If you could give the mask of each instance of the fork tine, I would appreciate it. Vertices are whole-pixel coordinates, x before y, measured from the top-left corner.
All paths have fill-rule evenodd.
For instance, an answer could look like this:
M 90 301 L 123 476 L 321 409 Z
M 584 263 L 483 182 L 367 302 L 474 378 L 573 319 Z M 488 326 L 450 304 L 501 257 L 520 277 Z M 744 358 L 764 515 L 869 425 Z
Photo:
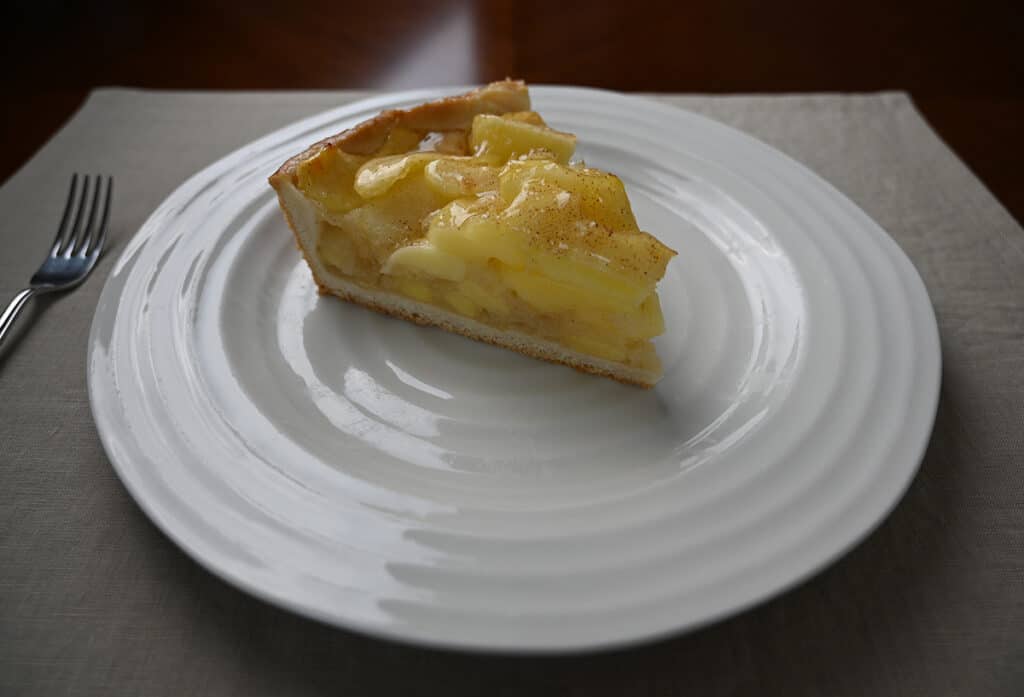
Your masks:
M 84 258 L 89 247 L 93 233 L 96 216 L 99 206 L 102 183 L 102 179 L 98 174 L 95 178 L 95 185 L 93 191 L 92 199 L 86 224 L 69 247 L 68 254 L 78 256 Z
M 78 181 L 78 176 L 75 172 L 72 176 L 71 183 L 66 204 L 62 214 L 62 217 L 50 252 L 51 256 L 56 255 L 61 245 L 62 240 L 65 235 L 65 229 L 73 210 Z
M 106 178 L 107 183 L 105 196 L 104 198 L 101 217 L 95 240 L 93 240 L 90 248 L 87 254 L 98 254 L 102 252 L 105 241 L 112 194 L 112 176 Z
M 82 228 L 83 219 L 83 215 L 88 203 L 88 199 L 90 186 L 90 176 L 82 176 L 82 187 L 74 220 L 61 244 L 60 250 L 60 254 L 66 257 L 70 256 L 70 252 Z

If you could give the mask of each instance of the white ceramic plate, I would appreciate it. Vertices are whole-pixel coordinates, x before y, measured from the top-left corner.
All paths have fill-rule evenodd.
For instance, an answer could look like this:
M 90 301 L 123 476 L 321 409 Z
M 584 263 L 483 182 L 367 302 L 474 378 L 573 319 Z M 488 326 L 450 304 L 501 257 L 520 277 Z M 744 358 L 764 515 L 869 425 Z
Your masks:
M 562 650 L 615 645 L 692 628 L 765 599 L 821 568 L 866 535 L 892 508 L 913 477 L 930 433 L 939 387 L 939 346 L 933 312 L 919 276 L 891 238 L 846 198 L 799 164 L 746 135 L 685 111 L 616 93 L 570 88 L 533 88 L 535 106 L 554 126 L 578 133 L 585 160 L 624 179 L 641 225 L 681 252 L 659 288 L 669 331 L 657 342 L 667 373 L 654 392 L 631 388 L 318 296 L 265 179 L 281 162 L 311 143 L 381 111 L 438 96 L 436 91 L 406 92 L 363 101 L 303 121 L 252 143 L 194 176 L 160 206 L 125 250 L 104 289 L 90 337 L 89 379 L 92 407 L 106 451 L 132 496 L 166 533 L 207 569 L 262 598 L 326 622 L 402 640 L 475 649 Z

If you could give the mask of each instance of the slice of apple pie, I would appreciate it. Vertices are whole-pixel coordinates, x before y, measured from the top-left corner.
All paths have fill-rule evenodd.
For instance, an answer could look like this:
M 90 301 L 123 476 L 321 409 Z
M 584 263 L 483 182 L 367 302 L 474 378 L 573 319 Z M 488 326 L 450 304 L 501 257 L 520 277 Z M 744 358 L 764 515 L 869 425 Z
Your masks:
M 524 83 L 504 80 L 462 95 L 402 110 L 392 110 L 318 143 L 284 163 L 269 180 L 320 290 L 394 316 L 441 328 L 584 371 L 650 387 L 662 372 L 651 339 L 665 331 L 656 286 L 675 252 L 638 227 L 621 181 L 611 174 L 571 162 L 577 137 L 549 128 L 531 106 Z

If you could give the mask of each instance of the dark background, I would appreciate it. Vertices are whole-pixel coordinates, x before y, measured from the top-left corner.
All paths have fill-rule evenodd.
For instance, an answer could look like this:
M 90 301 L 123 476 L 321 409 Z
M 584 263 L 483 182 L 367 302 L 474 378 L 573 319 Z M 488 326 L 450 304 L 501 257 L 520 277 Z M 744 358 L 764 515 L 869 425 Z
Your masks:
M 0 159 L 0 180 L 5 180 L 71 115 L 92 87 L 109 85 L 183 89 L 284 89 L 397 88 L 474 83 L 511 76 L 538 83 L 578 84 L 623 90 L 721 93 L 906 90 L 936 129 L 1019 220 L 1024 219 L 1024 194 L 1020 161 L 1024 151 L 1024 5 L 1021 1 L 868 0 L 773 2 L 766 0 L 705 0 L 686 2 L 516 0 L 415 2 L 322 0 L 285 3 L 255 1 L 139 3 L 121 0 L 74 3 L 16 0 L 1 9 L 6 91 Z

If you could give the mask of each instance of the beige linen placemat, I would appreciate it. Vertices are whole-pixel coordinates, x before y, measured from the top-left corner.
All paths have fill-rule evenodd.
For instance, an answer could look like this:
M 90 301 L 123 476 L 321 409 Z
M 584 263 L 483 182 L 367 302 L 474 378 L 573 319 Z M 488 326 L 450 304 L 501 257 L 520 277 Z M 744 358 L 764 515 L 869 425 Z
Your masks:
M 88 282 L 73 293 L 33 306 L 35 317 L 0 357 L 0 695 L 92 695 L 541 694 L 616 695 L 693 694 L 879 695 L 1024 694 L 1024 230 L 932 132 L 904 94 L 707 97 L 658 97 L 745 130 L 810 166 L 868 212 L 895 238 L 921 272 L 937 311 L 944 356 L 943 387 L 935 433 L 920 473 L 900 506 L 868 540 L 815 579 L 758 608 L 688 636 L 611 654 L 543 659 L 487 657 L 422 650 L 373 640 L 296 617 L 227 587 L 187 558 L 149 523 L 119 483 L 99 445 L 86 397 L 85 360 L 89 325 L 104 279 L 126 242 L 160 201 L 193 172 L 252 139 L 296 119 L 357 98 L 357 93 L 195 93 L 105 89 L 94 92 L 79 112 L 0 192 L 0 297 L 5 303 L 37 267 L 55 228 L 71 171 L 111 173 L 117 180 L 109 250 Z

